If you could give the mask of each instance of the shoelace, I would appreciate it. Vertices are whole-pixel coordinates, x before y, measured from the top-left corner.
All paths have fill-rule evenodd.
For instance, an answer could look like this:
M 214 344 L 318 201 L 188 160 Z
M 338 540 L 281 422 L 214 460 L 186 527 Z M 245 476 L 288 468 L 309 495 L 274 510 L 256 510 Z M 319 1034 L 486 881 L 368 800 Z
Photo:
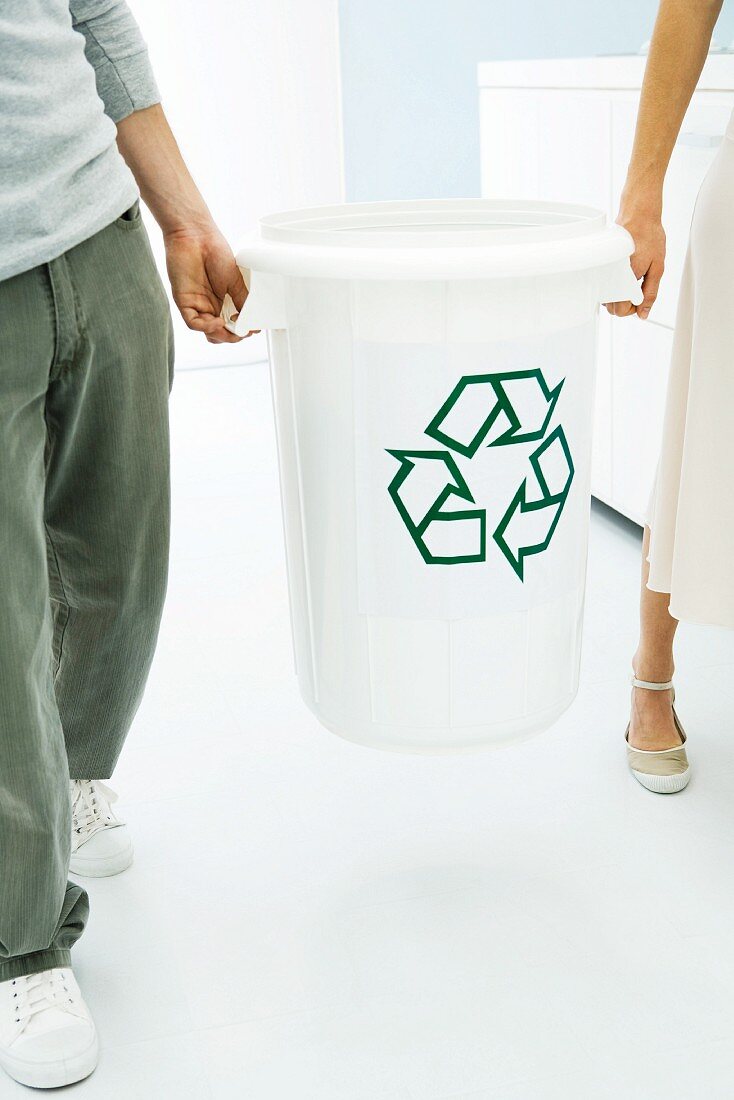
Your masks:
M 83 1015 L 76 1000 L 74 992 L 67 982 L 67 972 L 62 969 L 54 969 L 22 976 L 12 980 L 15 1023 L 20 1025 L 19 1032 L 23 1031 L 33 1016 L 51 1008 L 57 1008 L 71 1012 L 76 1015 Z
M 111 812 L 109 803 L 115 800 L 116 796 L 113 792 L 98 780 L 74 780 L 73 785 L 72 801 L 73 827 L 78 835 L 94 833 L 103 828 L 121 824 Z

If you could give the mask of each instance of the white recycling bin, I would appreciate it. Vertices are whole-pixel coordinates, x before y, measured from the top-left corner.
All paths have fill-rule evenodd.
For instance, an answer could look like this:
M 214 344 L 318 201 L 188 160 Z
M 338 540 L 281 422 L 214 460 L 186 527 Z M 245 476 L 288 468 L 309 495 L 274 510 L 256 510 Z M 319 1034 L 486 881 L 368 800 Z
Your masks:
M 605 301 L 642 298 L 629 264 L 632 238 L 593 208 L 549 203 L 449 200 L 358 204 L 288 212 L 267 217 L 237 257 L 249 287 L 248 301 L 232 330 L 268 329 L 296 666 L 302 697 L 325 727 L 351 740 L 386 749 L 434 752 L 492 747 L 545 730 L 571 704 L 578 687 L 590 499 L 590 461 L 598 306 Z

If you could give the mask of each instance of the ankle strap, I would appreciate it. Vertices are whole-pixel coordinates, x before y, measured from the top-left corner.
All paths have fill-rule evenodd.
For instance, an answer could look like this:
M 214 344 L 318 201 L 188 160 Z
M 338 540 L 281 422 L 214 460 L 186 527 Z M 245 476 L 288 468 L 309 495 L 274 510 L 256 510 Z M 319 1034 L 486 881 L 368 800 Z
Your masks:
M 673 681 L 671 680 L 666 682 L 658 683 L 651 682 L 637 679 L 634 675 L 631 678 L 631 684 L 635 687 L 655 691 L 661 691 L 673 689 Z

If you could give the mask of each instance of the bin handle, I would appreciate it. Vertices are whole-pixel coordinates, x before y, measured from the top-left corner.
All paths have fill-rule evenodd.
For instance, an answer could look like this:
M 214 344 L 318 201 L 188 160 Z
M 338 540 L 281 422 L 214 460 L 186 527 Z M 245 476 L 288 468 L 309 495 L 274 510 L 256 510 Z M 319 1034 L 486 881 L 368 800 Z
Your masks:
M 241 331 L 238 325 L 239 317 L 246 307 L 247 298 L 237 318 L 238 311 L 233 300 L 230 295 L 226 292 L 223 302 L 221 313 L 225 323 L 225 328 L 232 333 L 239 336 L 245 336 L 248 332 L 257 330 L 247 328 Z M 249 296 L 251 281 L 251 272 L 247 269 L 239 267 Z
M 221 312 L 227 330 L 238 336 L 243 336 L 252 331 L 259 331 L 263 329 L 282 329 L 286 327 L 286 316 L 283 278 L 279 275 L 252 271 L 248 268 L 239 265 L 248 293 L 246 300 L 236 319 L 232 316 L 238 311 L 229 295 L 225 295 Z
M 602 285 L 599 300 L 604 304 L 618 302 L 629 301 L 636 306 L 641 304 L 644 297 L 641 287 L 641 281 L 636 278 L 629 261 L 625 259 L 618 264 L 615 264 L 606 276 L 602 278 Z
M 226 293 L 223 302 L 221 311 L 221 315 L 225 323 L 225 328 L 232 333 L 238 335 L 236 328 L 236 320 L 233 316 L 238 313 L 234 302 L 229 293 Z

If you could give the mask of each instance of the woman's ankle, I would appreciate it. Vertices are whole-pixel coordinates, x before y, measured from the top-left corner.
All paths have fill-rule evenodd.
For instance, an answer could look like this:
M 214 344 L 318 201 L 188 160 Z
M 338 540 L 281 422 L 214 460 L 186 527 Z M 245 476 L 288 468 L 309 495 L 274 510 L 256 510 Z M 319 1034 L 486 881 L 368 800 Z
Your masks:
M 672 680 L 674 672 L 674 664 L 672 651 L 648 652 L 639 647 L 631 660 L 635 678 L 653 683 L 662 683 Z

